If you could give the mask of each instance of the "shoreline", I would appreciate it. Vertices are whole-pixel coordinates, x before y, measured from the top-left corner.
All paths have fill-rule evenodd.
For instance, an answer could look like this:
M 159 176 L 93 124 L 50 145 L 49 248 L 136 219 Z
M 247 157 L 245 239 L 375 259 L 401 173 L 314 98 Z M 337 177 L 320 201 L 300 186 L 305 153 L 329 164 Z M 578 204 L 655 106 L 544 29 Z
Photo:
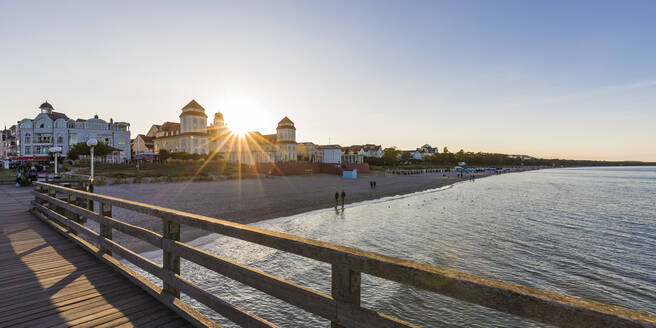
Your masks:
M 458 178 L 455 173 L 446 173 L 445 177 L 440 173 L 429 173 L 413 175 L 387 175 L 382 172 L 374 172 L 352 180 L 325 174 L 304 176 L 268 177 L 264 179 L 236 180 L 205 182 L 142 184 L 107 186 L 96 186 L 97 193 L 165 207 L 187 212 L 221 219 L 242 224 L 247 224 L 305 213 L 311 211 L 334 208 L 334 191 L 346 191 L 346 205 L 389 197 L 405 195 L 443 187 L 464 181 L 468 181 L 470 177 Z M 116 219 L 161 233 L 162 225 L 160 219 L 120 208 L 116 208 L 112 214 Z M 138 253 L 156 250 L 153 246 L 135 238 L 116 231 L 114 237 L 117 242 Z M 212 233 L 182 225 L 181 240 L 187 242 L 206 236 Z M 493 173 L 476 173 L 476 179 L 497 175 Z M 370 189 L 369 183 L 372 179 L 378 183 L 376 189 Z M 90 221 L 86 224 L 94 229 L 98 229 L 96 222 Z M 519 169 L 508 173 L 520 172 Z

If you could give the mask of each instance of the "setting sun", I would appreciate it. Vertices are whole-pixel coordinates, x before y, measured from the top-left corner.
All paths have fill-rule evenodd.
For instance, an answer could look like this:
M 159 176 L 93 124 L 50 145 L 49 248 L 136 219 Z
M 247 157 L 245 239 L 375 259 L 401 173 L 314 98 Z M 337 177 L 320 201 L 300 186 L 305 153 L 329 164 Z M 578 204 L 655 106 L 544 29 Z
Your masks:
M 238 136 L 243 136 L 248 132 L 248 128 L 246 124 L 247 122 L 241 122 L 240 120 L 239 124 L 234 124 L 235 122 L 232 124 L 228 125 L 228 129 L 229 128 L 231 133 Z
M 271 113 L 258 101 L 250 97 L 237 94 L 222 96 L 221 100 L 220 109 L 224 116 L 225 123 L 228 128 L 233 134 L 241 136 L 245 135 L 249 131 L 261 130 L 266 131 L 275 129 L 275 125 L 271 124 L 276 120 Z

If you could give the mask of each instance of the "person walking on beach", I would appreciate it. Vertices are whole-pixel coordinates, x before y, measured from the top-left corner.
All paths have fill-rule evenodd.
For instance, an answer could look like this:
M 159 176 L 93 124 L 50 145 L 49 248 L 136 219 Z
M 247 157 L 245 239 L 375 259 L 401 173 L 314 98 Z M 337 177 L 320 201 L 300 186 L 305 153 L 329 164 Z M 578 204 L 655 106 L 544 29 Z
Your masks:
M 373 189 L 373 180 L 370 180 L 370 189 Z
M 377 188 L 376 187 L 376 182 L 374 179 L 373 184 L 373 189 Z
M 338 191 L 336 191 L 334 196 L 335 198 L 335 209 L 337 209 L 339 199 L 339 195 Z
M 342 190 L 341 195 L 341 201 L 342 209 L 344 209 L 345 198 L 346 194 L 345 191 Z

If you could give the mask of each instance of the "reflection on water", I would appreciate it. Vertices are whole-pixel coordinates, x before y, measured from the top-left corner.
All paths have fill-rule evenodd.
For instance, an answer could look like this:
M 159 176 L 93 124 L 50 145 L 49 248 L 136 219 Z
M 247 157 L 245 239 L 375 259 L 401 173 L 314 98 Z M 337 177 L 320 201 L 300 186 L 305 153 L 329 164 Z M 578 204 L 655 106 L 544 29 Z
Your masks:
M 260 227 L 330 242 L 544 289 L 650 312 L 656 312 L 656 297 L 653 292 L 656 285 L 656 168 L 608 168 L 556 169 L 503 175 L 458 184 L 448 188 L 353 205 L 338 214 L 332 208 L 254 224 Z M 538 327 L 542 325 L 456 300 L 363 275 L 362 305 L 425 327 Z M 325 293 L 330 293 L 330 265 L 226 237 L 209 236 L 193 242 L 202 249 Z M 237 283 L 183 260 L 182 275 L 230 302 L 279 325 L 289 327 L 328 327 L 327 321 L 295 308 L 246 286 Z M 187 300 L 225 326 L 234 326 L 193 301 Z

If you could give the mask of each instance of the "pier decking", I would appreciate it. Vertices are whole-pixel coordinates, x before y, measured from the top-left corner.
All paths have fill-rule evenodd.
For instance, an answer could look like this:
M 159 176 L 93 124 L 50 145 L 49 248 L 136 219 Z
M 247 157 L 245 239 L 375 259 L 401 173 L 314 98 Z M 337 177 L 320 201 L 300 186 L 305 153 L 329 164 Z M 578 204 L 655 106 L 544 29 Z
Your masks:
M 117 327 L 182 327 L 190 325 L 160 302 L 117 272 L 37 218 L 28 211 L 30 201 L 34 199 L 33 188 L 19 188 L 9 185 L 2 185 L 0 192 L 0 327 Z

